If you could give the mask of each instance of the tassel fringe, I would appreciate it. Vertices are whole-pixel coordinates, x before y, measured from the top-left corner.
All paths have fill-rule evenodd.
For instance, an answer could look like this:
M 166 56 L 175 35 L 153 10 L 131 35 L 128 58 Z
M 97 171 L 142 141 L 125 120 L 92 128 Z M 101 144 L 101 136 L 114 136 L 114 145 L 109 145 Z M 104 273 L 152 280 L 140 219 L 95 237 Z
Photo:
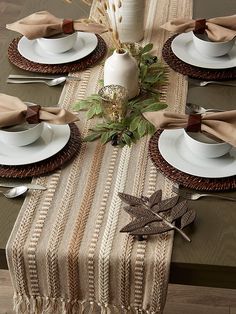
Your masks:
M 161 312 L 141 309 L 137 309 L 136 307 L 130 306 L 126 308 L 123 306 L 116 306 L 112 304 L 102 304 L 98 302 L 94 301 L 90 301 L 84 300 L 84 301 L 59 298 L 39 297 L 40 296 L 30 297 L 19 295 L 14 295 L 14 310 L 16 314 L 80 314 L 138 314 L 161 314 Z

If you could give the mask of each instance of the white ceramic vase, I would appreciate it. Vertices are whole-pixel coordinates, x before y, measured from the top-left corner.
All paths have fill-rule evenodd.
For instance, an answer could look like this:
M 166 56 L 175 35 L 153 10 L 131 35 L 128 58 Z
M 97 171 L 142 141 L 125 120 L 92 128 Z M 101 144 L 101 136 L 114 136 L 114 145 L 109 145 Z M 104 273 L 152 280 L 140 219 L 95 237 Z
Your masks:
M 109 8 L 108 13 L 112 25 L 115 30 L 116 28 L 115 26 L 116 24 L 119 35 L 120 42 L 130 43 L 131 42 L 138 42 L 143 39 L 144 33 L 144 16 L 145 0 L 122 0 L 122 4 L 120 8 L 118 4 L 119 0 L 109 0 L 110 8 L 114 3 L 116 7 L 116 11 L 115 13 Z
M 130 99 L 138 95 L 139 91 L 139 70 L 137 62 L 128 52 L 122 49 L 120 52 L 115 50 L 111 56 L 105 61 L 104 68 L 104 86 L 115 84 L 113 85 L 120 85 L 126 88 L 128 92 L 128 98 Z

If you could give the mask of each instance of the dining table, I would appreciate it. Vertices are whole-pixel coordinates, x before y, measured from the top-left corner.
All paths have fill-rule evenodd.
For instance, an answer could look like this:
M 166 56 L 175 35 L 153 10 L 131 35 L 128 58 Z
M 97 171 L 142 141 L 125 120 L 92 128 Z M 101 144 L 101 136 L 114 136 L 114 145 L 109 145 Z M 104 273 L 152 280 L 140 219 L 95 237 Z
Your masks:
M 171 256 L 168 277 L 168 282 L 177 284 L 216 287 L 236 289 L 236 202 L 222 200 L 212 197 L 204 197 L 197 200 L 188 201 L 188 206 L 196 212 L 195 222 L 189 226 L 185 230 L 192 242 L 188 242 L 175 231 L 174 235 L 173 246 L 169 248 Z M 10 3 L 0 0 L 1 15 L 0 36 L 0 59 L 1 65 L 0 92 L 18 97 L 22 100 L 46 106 L 59 106 L 70 93 L 80 95 L 80 91 L 75 89 L 70 81 L 58 86 L 50 87 L 43 84 L 7 84 L 6 81 L 9 74 L 35 74 L 14 65 L 8 58 L 8 47 L 17 34 L 6 29 L 4 25 L 34 12 L 46 9 L 56 15 L 68 17 L 75 19 L 89 16 L 90 7 L 80 0 L 74 0 L 71 4 L 60 0 L 48 1 L 40 0 L 36 1 L 26 0 L 11 1 Z M 181 101 L 195 103 L 206 108 L 216 108 L 224 110 L 235 110 L 236 86 L 228 86 L 217 84 L 212 84 L 202 87 L 197 84 L 201 81 L 195 78 L 191 79 L 186 75 L 177 74 L 183 87 L 187 89 L 186 98 L 179 97 L 176 102 Z M 6 255 L 6 245 L 25 199 L 24 197 L 9 199 L 0 194 L 0 269 L 8 269 Z M 234 1 L 228 0 L 223 1 L 205 0 L 193 0 L 193 7 L 189 8 L 194 18 L 207 18 L 235 14 L 236 7 Z M 97 146 L 93 143 L 86 143 L 87 148 L 79 153 L 87 155 L 88 162 L 94 162 L 94 171 L 99 171 L 100 167 L 96 162 L 96 157 L 91 161 L 91 154 L 97 154 L 97 158 L 104 153 L 103 148 Z M 0 184 L 29 184 L 32 178 L 14 178 L 0 177 Z M 219 194 L 236 197 L 235 189 L 230 189 L 226 191 L 219 191 Z M 134 177 L 127 179 L 130 185 L 138 183 L 133 169 L 132 173 Z M 183 1 L 172 0 L 171 5 L 176 9 Z M 85 202 L 83 206 L 86 206 L 86 192 L 89 196 L 89 190 L 81 192 L 81 197 Z M 58 188 L 62 194 L 66 187 L 66 183 L 61 182 Z M 165 178 L 165 173 L 158 173 L 158 178 L 164 182 Z M 83 78 L 87 75 L 85 71 L 75 72 Z M 97 194 L 105 192 L 98 188 L 94 197 L 99 199 Z M 172 80 L 169 86 L 166 90 L 173 88 L 175 82 Z M 172 179 L 167 180 L 166 185 L 171 186 Z M 94 82 L 89 82 L 91 90 Z M 80 181 L 79 185 L 82 191 L 83 185 Z M 147 143 L 143 149 L 148 150 Z M 175 70 L 170 70 L 170 76 Z M 55 172 L 55 182 L 58 174 Z M 86 97 L 86 92 L 81 94 Z M 236 80 L 230 80 L 236 84 Z M 95 75 L 94 80 L 99 78 Z M 81 91 L 84 87 L 80 85 Z M 93 178 L 94 181 L 100 178 Z M 170 100 L 174 102 L 175 98 Z M 75 168 L 75 172 L 79 170 Z

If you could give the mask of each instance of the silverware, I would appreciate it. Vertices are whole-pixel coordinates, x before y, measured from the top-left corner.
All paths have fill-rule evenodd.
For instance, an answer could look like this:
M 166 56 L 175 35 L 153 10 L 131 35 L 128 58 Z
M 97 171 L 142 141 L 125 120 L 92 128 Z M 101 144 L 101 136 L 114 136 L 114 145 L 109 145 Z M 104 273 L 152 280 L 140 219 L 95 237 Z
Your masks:
M 212 84 L 226 86 L 234 86 L 235 88 L 236 84 L 236 81 L 212 81 L 214 80 L 206 81 L 201 81 L 196 79 L 188 78 L 188 83 L 189 81 L 190 85 L 194 85 L 198 86 L 203 87 L 209 84 Z
M 236 201 L 236 198 L 226 196 L 215 194 L 203 193 L 191 192 L 183 190 L 181 190 L 175 187 L 173 187 L 172 191 L 177 194 L 181 196 L 186 199 L 191 200 L 196 200 L 202 197 L 212 197 L 216 198 L 221 199 L 232 201 Z
M 187 103 L 186 106 L 186 113 L 190 114 L 193 113 L 203 114 L 207 112 L 221 112 L 225 110 L 215 109 L 206 109 L 203 107 L 199 105 L 191 103 Z
M 8 79 L 30 79 L 34 80 L 35 79 L 39 79 L 50 80 L 62 77 L 66 79 L 67 80 L 72 80 L 79 81 L 82 80 L 78 77 L 74 76 L 60 76 L 54 75 L 50 76 L 40 75 L 35 76 L 31 75 L 22 75 L 14 74 L 10 74 L 8 77 Z
M 36 184 L 22 184 L 25 186 L 29 189 L 38 190 L 46 190 L 48 189 L 44 186 Z M 20 184 L 8 183 L 0 183 L 0 187 L 6 187 L 8 188 L 21 186 Z
M 24 194 L 28 189 L 27 187 L 22 185 L 22 186 L 15 187 L 10 189 L 6 191 L 0 191 L 0 193 L 1 193 L 7 198 L 14 198 Z
M 62 84 L 62 83 L 66 81 L 66 77 L 60 77 L 55 79 L 49 80 L 37 79 L 31 80 L 33 79 L 7 79 L 7 83 L 20 84 L 37 83 L 43 83 L 51 87 Z
M 199 86 L 203 87 L 209 84 L 212 84 L 226 86 L 234 86 L 234 87 L 236 86 L 236 82 L 219 81 L 201 81 L 199 84 Z

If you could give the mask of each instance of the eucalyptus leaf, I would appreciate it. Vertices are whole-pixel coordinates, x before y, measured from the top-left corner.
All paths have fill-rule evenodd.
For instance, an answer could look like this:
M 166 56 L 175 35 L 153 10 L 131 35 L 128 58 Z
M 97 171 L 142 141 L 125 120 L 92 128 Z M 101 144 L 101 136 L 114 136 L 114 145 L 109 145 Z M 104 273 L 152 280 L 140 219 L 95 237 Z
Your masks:
M 94 141 L 100 137 L 102 135 L 99 133 L 95 133 L 91 134 L 87 136 L 82 140 L 84 141 L 90 142 Z
M 149 122 L 147 126 L 147 133 L 151 135 L 153 135 L 155 133 L 156 129 L 154 125 Z
M 87 112 L 87 119 L 89 119 L 93 118 L 96 114 L 96 108 L 95 107 L 91 107 Z
M 142 114 L 144 112 L 151 112 L 165 109 L 167 107 L 166 104 L 162 103 L 154 103 L 150 104 L 150 105 L 146 107 L 141 110 Z
M 138 127 L 142 118 L 140 117 L 142 116 L 138 116 L 136 117 L 131 121 L 130 126 L 130 130 L 131 132 L 135 131 Z
M 147 129 L 147 125 L 149 123 L 147 123 L 148 121 L 143 119 L 139 122 L 141 123 L 138 125 L 138 132 L 140 137 L 144 136 L 145 132 L 146 134 Z
M 132 142 L 132 140 L 130 136 L 125 133 L 122 135 L 122 138 L 128 146 L 131 146 Z
M 87 101 L 83 100 L 82 100 L 79 102 L 74 104 L 73 107 L 75 109 L 79 111 L 82 110 L 87 110 L 89 106 L 89 103 Z
M 102 144 L 106 144 L 109 140 L 110 137 L 109 132 L 105 132 L 107 133 L 103 133 L 101 136 L 101 142 Z
M 141 54 L 147 53 L 148 52 L 152 50 L 153 49 L 153 45 L 154 44 L 150 43 L 143 47 L 142 51 L 141 49 Z
M 102 108 L 100 104 L 96 104 L 95 107 L 95 113 L 98 115 L 102 113 Z
M 147 74 L 148 69 L 147 65 L 142 64 L 140 68 L 140 78 L 142 82 L 145 78 Z

